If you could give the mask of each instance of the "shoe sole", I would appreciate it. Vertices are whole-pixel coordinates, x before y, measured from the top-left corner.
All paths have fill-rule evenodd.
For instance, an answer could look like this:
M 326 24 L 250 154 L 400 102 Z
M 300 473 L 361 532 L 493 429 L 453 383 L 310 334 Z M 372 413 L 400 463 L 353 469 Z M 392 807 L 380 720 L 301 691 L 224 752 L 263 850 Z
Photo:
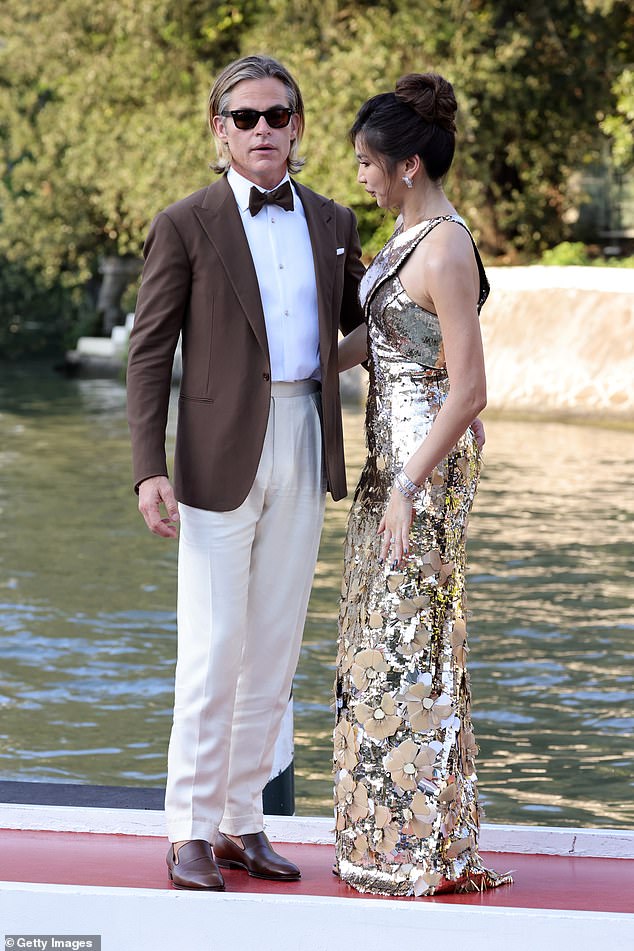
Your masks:
M 220 867 L 226 869 L 242 870 L 247 872 L 249 876 L 264 880 L 283 882 L 289 882 L 301 880 L 301 874 L 290 876 L 267 875 L 251 871 L 246 865 L 230 860 L 219 860 L 216 856 L 216 864 Z
M 174 881 L 172 874 L 168 869 L 168 878 L 173 887 L 181 890 L 212 891 L 226 891 L 226 885 L 212 886 L 203 886 L 181 885 Z

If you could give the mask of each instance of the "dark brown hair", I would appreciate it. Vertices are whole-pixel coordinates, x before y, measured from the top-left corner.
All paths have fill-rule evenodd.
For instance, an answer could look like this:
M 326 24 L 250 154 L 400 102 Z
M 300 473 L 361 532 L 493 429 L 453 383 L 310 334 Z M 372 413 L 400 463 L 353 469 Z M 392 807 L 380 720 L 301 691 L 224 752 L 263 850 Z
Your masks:
M 428 176 L 433 182 L 441 179 L 450 168 L 455 153 L 455 118 L 457 104 L 451 83 L 436 73 L 412 74 L 399 78 L 394 92 L 379 94 L 366 101 L 359 111 L 350 132 L 350 139 L 354 143 L 359 136 L 370 151 L 385 159 L 388 171 L 392 171 L 398 162 L 416 154 L 420 156 Z

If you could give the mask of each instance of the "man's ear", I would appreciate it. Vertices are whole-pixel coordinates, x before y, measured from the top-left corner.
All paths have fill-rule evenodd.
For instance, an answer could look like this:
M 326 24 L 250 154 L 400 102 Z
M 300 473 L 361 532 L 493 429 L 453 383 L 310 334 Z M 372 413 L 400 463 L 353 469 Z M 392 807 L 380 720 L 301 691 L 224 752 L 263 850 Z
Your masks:
M 222 141 L 226 143 L 227 141 L 227 132 L 226 128 L 225 117 L 217 115 L 212 118 L 212 127 L 215 135 Z

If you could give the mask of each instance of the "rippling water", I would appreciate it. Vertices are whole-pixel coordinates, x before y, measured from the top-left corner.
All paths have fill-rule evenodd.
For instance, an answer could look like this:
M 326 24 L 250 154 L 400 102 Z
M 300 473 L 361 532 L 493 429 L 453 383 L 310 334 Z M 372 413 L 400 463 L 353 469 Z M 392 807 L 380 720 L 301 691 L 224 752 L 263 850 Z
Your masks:
M 175 642 L 176 545 L 153 538 L 142 526 L 131 491 L 124 387 L 113 381 L 67 380 L 30 368 L 2 373 L 0 396 L 0 778 L 133 785 L 161 785 L 170 725 Z M 484 472 L 470 527 L 469 608 L 474 721 L 480 745 L 480 785 L 489 821 L 612 827 L 634 826 L 632 672 L 634 620 L 633 493 L 634 432 L 556 423 L 488 419 Z M 331 691 L 343 536 L 348 505 L 330 501 L 295 691 L 297 812 L 330 814 Z M 353 485 L 364 456 L 361 409 L 347 408 L 345 418 L 350 481 Z

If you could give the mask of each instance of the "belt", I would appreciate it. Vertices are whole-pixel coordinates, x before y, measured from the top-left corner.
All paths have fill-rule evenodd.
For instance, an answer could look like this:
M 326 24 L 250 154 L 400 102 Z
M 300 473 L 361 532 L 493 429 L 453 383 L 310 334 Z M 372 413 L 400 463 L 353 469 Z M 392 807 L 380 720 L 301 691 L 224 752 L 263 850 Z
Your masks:
M 292 397 L 301 396 L 320 391 L 321 387 L 319 381 L 312 379 L 288 382 L 280 381 L 275 381 L 271 383 L 271 397 L 277 398 L 284 397 Z

